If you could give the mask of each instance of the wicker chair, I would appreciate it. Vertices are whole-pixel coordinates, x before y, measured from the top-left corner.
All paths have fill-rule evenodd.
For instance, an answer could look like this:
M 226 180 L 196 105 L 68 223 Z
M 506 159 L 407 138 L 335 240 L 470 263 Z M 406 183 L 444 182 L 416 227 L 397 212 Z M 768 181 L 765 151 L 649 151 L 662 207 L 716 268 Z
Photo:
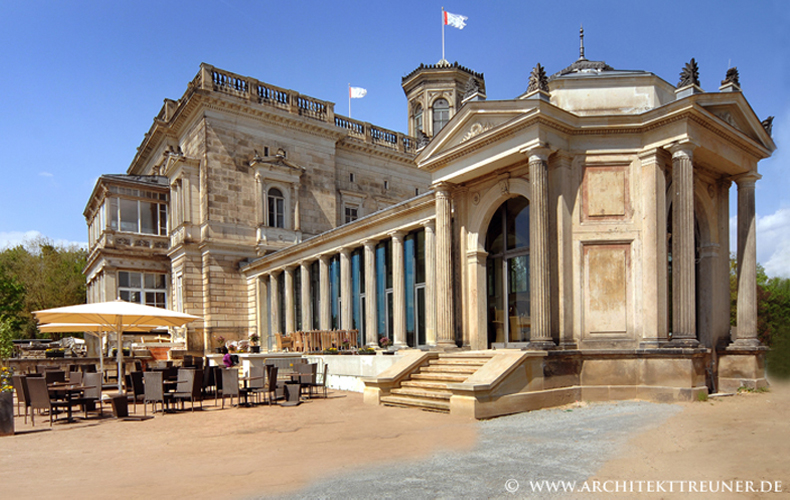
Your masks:
M 235 368 L 221 369 L 222 387 L 222 407 L 224 410 L 224 401 L 226 397 L 231 397 L 231 407 L 233 404 L 233 396 L 237 397 L 237 405 L 238 407 L 240 393 L 239 390 L 239 385 L 238 370 Z
M 160 370 L 153 372 L 143 372 L 144 382 L 144 415 L 147 415 L 147 403 L 152 402 L 152 413 L 156 411 L 156 403 L 160 402 L 162 406 L 162 413 L 165 414 L 165 401 L 163 379 L 163 374 Z

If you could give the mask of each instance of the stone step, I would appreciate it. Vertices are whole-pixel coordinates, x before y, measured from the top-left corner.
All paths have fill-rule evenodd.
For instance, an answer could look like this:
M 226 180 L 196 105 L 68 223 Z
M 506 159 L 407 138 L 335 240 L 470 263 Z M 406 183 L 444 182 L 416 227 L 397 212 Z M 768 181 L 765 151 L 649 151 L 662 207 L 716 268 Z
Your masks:
M 382 396 L 380 400 L 386 406 L 392 406 L 410 408 L 417 408 L 434 411 L 449 413 L 450 407 L 449 401 L 439 401 L 423 400 L 407 396 L 401 396 L 391 395 L 389 396 Z
M 464 382 L 468 377 L 468 375 L 464 374 L 429 373 L 416 373 L 411 376 L 411 380 L 421 381 L 444 382 L 456 383 L 457 382 Z
M 483 352 L 467 352 L 445 353 L 440 353 L 439 356 L 440 359 L 464 358 L 475 359 L 490 359 L 495 355 L 489 352 L 481 351 Z
M 476 366 L 456 365 L 431 365 L 427 366 L 420 367 L 420 373 L 436 373 L 459 374 L 465 374 L 470 375 L 476 372 L 480 368 Z
M 404 388 L 400 388 L 392 389 L 391 393 L 394 395 L 414 397 L 414 398 L 432 400 L 443 400 L 448 401 L 452 395 L 452 393 L 448 391 L 428 390 L 410 387 L 406 387 Z
M 402 382 L 401 387 L 409 387 L 418 388 L 426 390 L 447 390 L 447 385 L 446 383 L 430 381 L 408 380 Z
M 489 361 L 486 359 L 478 359 L 456 358 L 445 359 L 443 358 L 429 360 L 429 365 L 444 366 L 471 366 L 478 367 L 482 366 Z

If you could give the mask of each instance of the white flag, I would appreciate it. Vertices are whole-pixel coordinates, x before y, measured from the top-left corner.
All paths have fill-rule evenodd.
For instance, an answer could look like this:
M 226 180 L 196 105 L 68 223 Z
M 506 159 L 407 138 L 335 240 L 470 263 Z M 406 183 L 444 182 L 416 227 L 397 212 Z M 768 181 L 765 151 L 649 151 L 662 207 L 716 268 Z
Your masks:
M 463 29 L 466 25 L 465 21 L 469 18 L 462 15 L 454 14 L 444 11 L 444 24 L 461 29 Z
M 366 89 L 359 87 L 349 87 L 349 97 L 352 98 L 362 98 L 366 95 L 367 91 Z

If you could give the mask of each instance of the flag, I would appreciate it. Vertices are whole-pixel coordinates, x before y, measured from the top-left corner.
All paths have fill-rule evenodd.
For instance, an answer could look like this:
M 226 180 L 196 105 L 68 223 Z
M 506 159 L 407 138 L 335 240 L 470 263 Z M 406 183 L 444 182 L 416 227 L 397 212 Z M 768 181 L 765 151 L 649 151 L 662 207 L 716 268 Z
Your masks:
M 352 98 L 362 98 L 366 95 L 367 91 L 366 89 L 359 87 L 349 87 L 349 97 Z
M 449 25 L 455 27 L 459 29 L 463 29 L 466 25 L 465 21 L 469 18 L 463 15 L 453 14 L 443 10 L 444 16 L 444 25 Z

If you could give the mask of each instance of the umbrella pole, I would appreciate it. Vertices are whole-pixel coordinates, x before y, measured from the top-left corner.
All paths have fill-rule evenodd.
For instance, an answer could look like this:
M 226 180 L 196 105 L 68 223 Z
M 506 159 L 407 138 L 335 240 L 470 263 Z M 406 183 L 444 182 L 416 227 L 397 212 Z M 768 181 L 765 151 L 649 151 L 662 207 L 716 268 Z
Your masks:
M 100 369 L 102 384 L 104 380 L 104 360 L 103 353 L 104 341 L 103 343 L 104 337 L 104 332 L 100 331 L 99 334 L 100 344 L 99 348 L 100 354 Z
M 117 346 L 118 384 L 118 393 L 121 394 L 122 392 L 123 376 L 122 371 L 123 361 L 122 338 L 123 335 L 122 330 L 122 325 L 123 323 L 122 316 L 118 316 L 118 320 L 116 325 L 117 337 Z

